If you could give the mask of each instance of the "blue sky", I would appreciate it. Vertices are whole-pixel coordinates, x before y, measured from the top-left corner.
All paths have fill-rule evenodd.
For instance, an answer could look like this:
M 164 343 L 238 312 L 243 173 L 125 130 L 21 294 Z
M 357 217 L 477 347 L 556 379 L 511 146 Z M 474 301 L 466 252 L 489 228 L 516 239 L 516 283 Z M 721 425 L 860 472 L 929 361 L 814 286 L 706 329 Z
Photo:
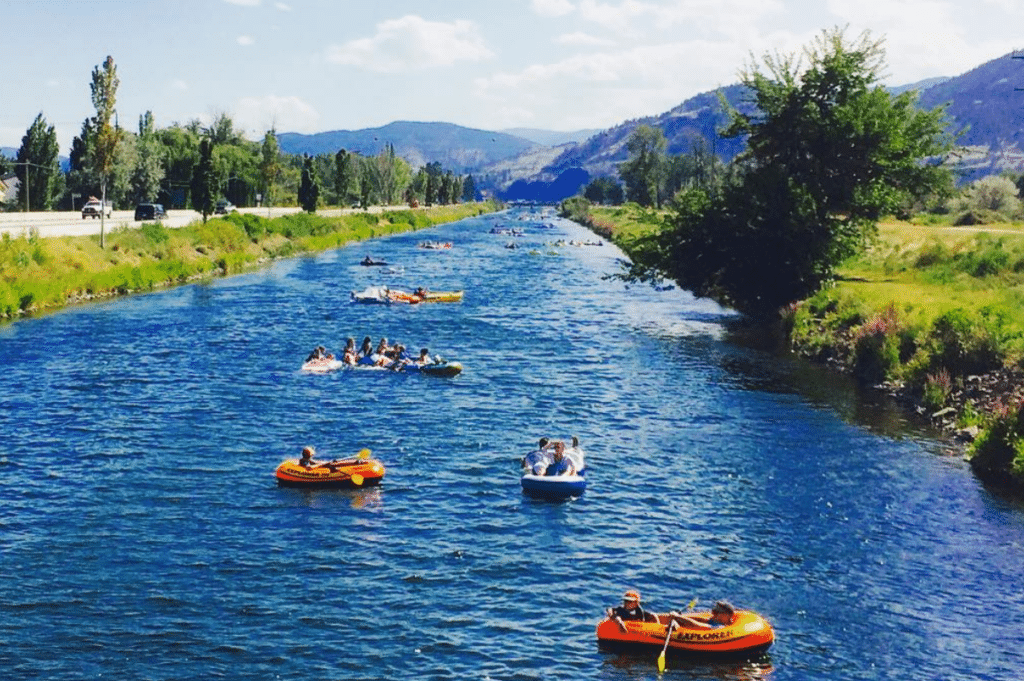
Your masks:
M 121 82 L 117 108 L 121 125 L 135 130 L 141 113 L 152 111 L 159 127 L 226 114 L 254 140 L 273 126 L 279 132 L 313 132 L 374 127 L 397 120 L 440 121 L 489 130 L 523 127 L 563 130 L 610 127 L 632 118 L 661 113 L 696 94 L 736 82 L 742 66 L 768 52 L 795 53 L 823 29 L 845 25 L 853 37 L 865 29 L 886 40 L 889 85 L 905 84 L 935 76 L 955 76 L 1024 46 L 1024 0 L 458 0 L 362 2 L 343 0 L 3 0 L 0 11 L 4 47 L 0 83 L 0 146 L 16 147 L 38 113 L 56 127 L 63 155 L 92 109 L 89 87 L 92 69 L 113 55 Z

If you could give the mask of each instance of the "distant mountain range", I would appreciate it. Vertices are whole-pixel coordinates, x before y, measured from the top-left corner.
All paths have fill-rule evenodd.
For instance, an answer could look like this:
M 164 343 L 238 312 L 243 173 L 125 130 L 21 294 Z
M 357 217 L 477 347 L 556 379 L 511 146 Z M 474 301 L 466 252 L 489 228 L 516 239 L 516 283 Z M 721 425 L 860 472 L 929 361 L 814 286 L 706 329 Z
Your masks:
M 280 150 L 294 154 L 333 154 L 342 148 L 369 157 L 393 144 L 396 153 L 416 168 L 435 161 L 454 173 L 473 174 L 478 186 L 504 198 L 542 198 L 555 201 L 573 193 L 593 177 L 616 175 L 618 165 L 629 157 L 624 144 L 638 125 L 647 124 L 664 131 L 669 155 L 690 153 L 700 145 L 727 161 L 744 149 L 744 140 L 720 138 L 718 132 L 728 121 L 719 99 L 719 91 L 732 106 L 745 107 L 743 86 L 736 84 L 696 95 L 665 113 L 627 121 L 608 129 L 561 132 L 526 128 L 486 131 L 440 122 L 431 123 L 399 121 L 381 127 L 351 131 L 345 130 L 309 134 L 279 133 Z M 955 78 L 939 77 L 891 89 L 895 93 L 911 90 L 920 91 L 920 105 L 929 108 L 948 103 L 951 130 L 961 133 L 957 142 L 964 145 L 960 166 L 962 182 L 1005 170 L 1024 171 L 1024 90 L 1024 62 L 1006 54 Z M 0 152 L 13 158 L 18 150 L 4 147 Z
M 391 144 L 397 154 L 416 169 L 431 162 L 438 162 L 446 169 L 461 174 L 474 171 L 491 163 L 526 153 L 540 145 L 527 139 L 504 133 L 472 129 L 446 123 L 396 122 L 381 127 L 354 131 L 343 130 L 306 135 L 295 133 L 278 133 L 280 150 L 293 154 L 309 154 L 336 153 L 341 149 L 367 156 L 374 156 Z

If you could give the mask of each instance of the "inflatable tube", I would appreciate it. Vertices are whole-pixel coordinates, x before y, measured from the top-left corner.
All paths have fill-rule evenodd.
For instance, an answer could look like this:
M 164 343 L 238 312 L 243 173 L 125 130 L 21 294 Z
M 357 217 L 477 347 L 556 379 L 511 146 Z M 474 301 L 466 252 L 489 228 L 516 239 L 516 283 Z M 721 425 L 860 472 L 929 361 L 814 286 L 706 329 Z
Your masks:
M 307 361 L 302 365 L 301 370 L 305 372 L 314 373 L 328 373 L 340 369 L 345 365 L 342 361 L 335 359 L 321 358 Z
M 531 497 L 553 499 L 564 499 L 581 496 L 586 488 L 586 479 L 583 475 L 554 476 L 536 475 L 529 473 L 521 476 L 521 485 L 524 493 Z
M 668 642 L 668 651 L 694 656 L 723 657 L 755 656 L 767 650 L 774 641 L 774 633 L 771 626 L 763 617 L 751 611 L 737 610 L 732 623 L 727 626 L 710 629 L 700 629 L 677 626 Z M 665 643 L 669 616 L 659 613 L 657 622 L 625 621 L 626 632 L 622 631 L 616 622 L 606 618 L 598 624 L 596 632 L 599 644 L 603 648 L 613 650 L 642 650 L 659 651 Z M 708 620 L 711 616 L 710 612 L 685 613 L 696 619 Z
M 444 377 L 452 377 L 457 375 L 462 372 L 463 366 L 458 362 L 454 362 L 443 361 L 437 363 L 421 365 L 413 363 L 407 364 L 402 367 L 401 371 L 408 373 L 420 373 L 433 376 Z
M 461 290 L 455 291 L 428 291 L 422 295 L 422 302 L 462 302 L 465 293 Z

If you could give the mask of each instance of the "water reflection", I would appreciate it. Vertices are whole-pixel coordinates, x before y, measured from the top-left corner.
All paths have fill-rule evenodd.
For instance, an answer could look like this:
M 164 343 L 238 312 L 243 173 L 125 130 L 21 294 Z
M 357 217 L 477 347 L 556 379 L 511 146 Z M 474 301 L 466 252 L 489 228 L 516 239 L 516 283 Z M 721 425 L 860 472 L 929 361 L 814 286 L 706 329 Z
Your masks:
M 669 654 L 666 659 L 666 674 L 669 678 L 682 676 L 687 678 L 718 679 L 725 681 L 755 681 L 766 678 L 775 671 L 770 654 L 764 654 L 753 660 L 732 660 L 710 661 Z M 611 654 L 603 651 L 602 676 L 615 679 L 630 678 L 649 679 L 657 667 L 658 651 L 645 653 L 633 652 Z

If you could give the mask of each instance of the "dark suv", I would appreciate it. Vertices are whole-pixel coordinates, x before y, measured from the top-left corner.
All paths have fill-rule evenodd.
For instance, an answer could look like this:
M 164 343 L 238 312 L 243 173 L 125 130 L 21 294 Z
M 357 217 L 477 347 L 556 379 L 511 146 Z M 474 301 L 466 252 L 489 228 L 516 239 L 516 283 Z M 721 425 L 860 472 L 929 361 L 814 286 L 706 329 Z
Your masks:
M 168 216 L 162 204 L 152 203 L 143 203 L 136 206 L 134 217 L 134 221 L 156 220 L 160 220 Z

